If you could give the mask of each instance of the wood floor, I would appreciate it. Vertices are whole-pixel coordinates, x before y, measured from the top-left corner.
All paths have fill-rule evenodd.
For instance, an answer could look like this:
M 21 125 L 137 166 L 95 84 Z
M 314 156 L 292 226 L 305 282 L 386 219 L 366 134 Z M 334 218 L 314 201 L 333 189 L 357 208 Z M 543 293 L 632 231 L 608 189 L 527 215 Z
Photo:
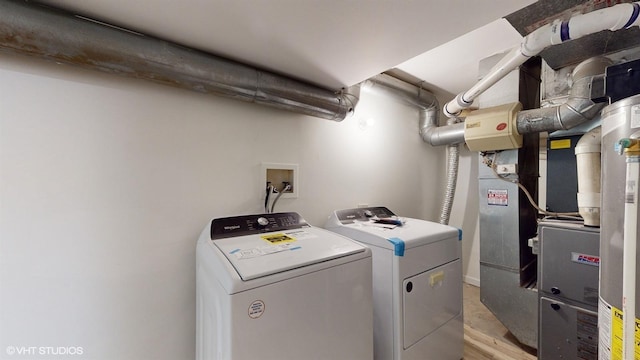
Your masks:
M 521 344 L 514 337 L 495 317 L 480 301 L 480 295 L 479 288 L 468 284 L 463 284 L 464 328 L 464 337 L 465 341 L 464 356 L 464 360 L 487 360 L 491 359 L 502 360 L 533 360 L 537 359 L 536 350 Z

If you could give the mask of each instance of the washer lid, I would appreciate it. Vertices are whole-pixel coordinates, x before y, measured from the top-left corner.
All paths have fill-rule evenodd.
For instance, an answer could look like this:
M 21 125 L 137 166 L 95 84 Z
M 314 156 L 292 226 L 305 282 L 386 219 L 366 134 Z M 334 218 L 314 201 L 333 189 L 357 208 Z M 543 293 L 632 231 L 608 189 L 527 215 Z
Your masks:
M 245 281 L 338 258 L 365 251 L 365 247 L 347 238 L 322 229 L 311 227 L 302 228 L 225 238 L 212 240 L 214 244 L 225 256 L 233 266 L 241 278 Z

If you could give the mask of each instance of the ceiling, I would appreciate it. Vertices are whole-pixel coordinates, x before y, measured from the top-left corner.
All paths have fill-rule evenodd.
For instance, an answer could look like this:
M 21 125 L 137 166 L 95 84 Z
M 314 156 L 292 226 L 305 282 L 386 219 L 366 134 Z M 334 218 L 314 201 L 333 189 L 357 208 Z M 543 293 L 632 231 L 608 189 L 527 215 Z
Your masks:
M 331 89 L 353 85 L 379 73 L 395 68 L 427 83 L 426 87 L 456 94 L 472 85 L 476 80 L 478 60 L 505 50 L 519 43 L 521 37 L 502 17 L 536 1 L 532 0 L 245 0 L 150 0 L 142 1 L 120 0 L 42 0 L 41 2 L 115 25 L 205 51 L 253 66 L 310 82 Z

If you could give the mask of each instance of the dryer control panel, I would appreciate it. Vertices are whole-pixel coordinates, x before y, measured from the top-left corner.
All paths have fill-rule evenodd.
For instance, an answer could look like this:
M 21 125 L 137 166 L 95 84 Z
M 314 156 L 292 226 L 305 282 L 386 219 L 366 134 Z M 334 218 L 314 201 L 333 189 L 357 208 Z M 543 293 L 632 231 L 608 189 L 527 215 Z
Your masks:
M 311 227 L 299 214 L 292 212 L 285 212 L 283 213 L 276 213 L 249 215 L 240 216 L 216 219 L 212 220 L 211 231 L 211 239 L 213 240 L 246 235 L 269 232 L 280 231 Z
M 342 224 L 350 224 L 356 221 L 367 221 L 372 218 L 390 218 L 396 215 L 386 207 L 368 207 L 366 208 L 358 208 L 339 210 L 335 212 L 338 219 Z

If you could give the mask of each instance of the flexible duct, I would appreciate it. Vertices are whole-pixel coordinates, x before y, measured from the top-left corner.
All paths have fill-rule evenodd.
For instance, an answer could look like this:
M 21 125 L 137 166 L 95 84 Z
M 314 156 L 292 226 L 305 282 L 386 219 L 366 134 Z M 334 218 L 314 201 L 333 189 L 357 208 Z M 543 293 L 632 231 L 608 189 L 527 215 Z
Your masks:
M 440 214 L 439 223 L 448 225 L 451 211 L 455 195 L 457 180 L 459 165 L 459 144 L 451 144 L 447 146 L 447 182 L 445 194 Z M 450 117 L 447 121 L 447 125 L 454 125 L 456 120 Z
M 139 78 L 200 92 L 224 96 L 239 100 L 257 103 L 321 118 L 340 121 L 354 108 L 356 97 L 340 94 L 295 80 L 257 69 L 164 41 L 104 25 L 49 8 L 22 1 L 2 0 L 0 4 L 0 51 L 40 57 L 50 60 L 135 78 Z
M 419 127 L 420 135 L 424 141 L 434 146 L 447 145 L 448 158 L 447 167 L 447 185 L 439 219 L 441 224 L 448 224 L 455 191 L 458 169 L 458 144 L 464 142 L 464 128 L 462 123 L 454 124 L 456 119 L 448 119 L 447 126 L 439 127 L 439 103 L 433 94 L 425 90 L 385 74 L 380 74 L 362 83 L 362 89 L 378 92 L 411 106 L 417 107 L 419 112 Z
M 524 37 L 520 45 L 512 50 L 498 63 L 484 77 L 468 90 L 459 94 L 451 101 L 445 104 L 443 111 L 447 117 L 458 117 L 463 109 L 470 107 L 474 100 L 478 96 L 531 57 L 536 55 L 549 46 L 562 43 L 605 30 L 615 31 L 640 25 L 640 2 L 626 3 L 584 14 L 571 17 L 568 21 L 557 20 L 541 27 Z

